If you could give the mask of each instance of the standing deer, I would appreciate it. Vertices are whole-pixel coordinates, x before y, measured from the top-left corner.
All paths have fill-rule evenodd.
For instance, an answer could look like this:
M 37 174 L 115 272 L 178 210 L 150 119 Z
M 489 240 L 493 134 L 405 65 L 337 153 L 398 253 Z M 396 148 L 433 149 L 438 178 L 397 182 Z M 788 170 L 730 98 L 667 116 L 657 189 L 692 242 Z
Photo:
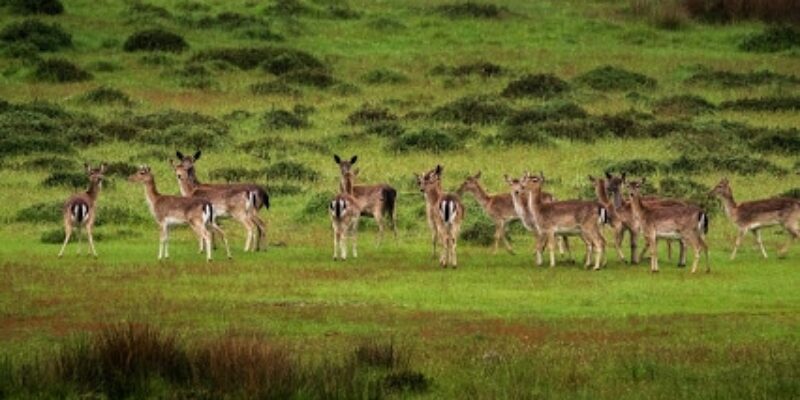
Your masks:
M 365 202 L 353 196 L 353 182 L 355 173 L 351 171 L 347 171 L 343 176 L 342 191 L 333 198 L 329 205 L 329 210 L 334 236 L 333 247 L 334 245 L 333 260 L 346 260 L 347 256 L 347 237 L 349 236 L 352 243 L 352 254 L 355 259 L 357 256 L 357 236 L 358 224 Z
M 384 183 L 369 185 L 353 185 L 351 194 L 363 204 L 362 213 L 367 216 L 371 216 L 374 218 L 379 230 L 379 244 L 382 242 L 384 233 L 384 219 L 391 220 L 394 237 L 397 237 L 397 228 L 396 205 L 397 191 L 389 185 Z M 346 174 L 351 171 L 352 167 L 357 161 L 357 155 L 352 156 L 350 160 L 344 160 L 337 155 L 334 155 L 334 160 L 339 167 L 341 175 L 340 186 L 340 190 L 343 190 L 344 183 Z
M 708 255 L 708 247 L 703 236 L 708 232 L 709 219 L 707 214 L 697 206 L 689 205 L 666 207 L 651 206 L 642 200 L 641 189 L 645 181 L 643 178 L 641 182 L 633 181 L 627 183 L 633 215 L 640 227 L 650 252 L 651 272 L 659 272 L 658 261 L 657 240 L 661 238 L 670 239 L 677 239 L 685 241 L 694 249 L 694 255 L 691 273 L 695 273 L 699 262 L 701 249 L 705 254 L 706 264 L 706 272 L 710 272 L 710 265 Z
M 72 195 L 64 204 L 62 211 L 65 233 L 65 239 L 57 257 L 62 257 L 67 244 L 69 242 L 73 229 L 77 228 L 78 246 L 78 252 L 80 255 L 80 228 L 83 224 L 86 228 L 86 233 L 91 254 L 95 257 L 97 256 L 93 240 L 93 230 L 96 214 L 96 204 L 106 169 L 106 164 L 103 162 L 99 168 L 92 168 L 88 164 L 84 164 L 85 170 L 88 176 L 90 182 L 88 191 Z
M 246 183 L 220 184 L 204 184 L 199 182 L 194 165 L 201 155 L 199 150 L 192 156 L 185 156 L 179 151 L 175 152 L 180 163 L 173 164 L 180 187 L 182 196 L 200 196 L 208 198 L 214 205 L 217 216 L 225 217 L 231 216 L 244 225 L 247 232 L 244 251 L 259 251 L 262 246 L 267 249 L 266 230 L 266 223 L 259 217 L 258 213 L 261 208 L 269 209 L 269 197 L 266 190 L 261 185 Z M 240 192 L 244 196 L 237 196 Z
M 207 261 L 211 261 L 211 237 L 207 227 L 210 226 L 223 240 L 228 258 L 232 257 L 224 233 L 215 222 L 215 211 L 211 202 L 205 198 L 197 197 L 184 197 L 163 195 L 158 192 L 153 174 L 148 166 L 140 166 L 137 172 L 129 177 L 129 181 L 142 183 L 145 189 L 145 196 L 151 212 L 160 228 L 160 236 L 158 260 L 169 258 L 168 239 L 170 225 L 188 224 L 198 237 L 204 244 Z
M 530 213 L 537 228 L 538 235 L 536 253 L 536 265 L 543 265 L 542 253 L 546 244 L 550 251 L 550 267 L 555 267 L 555 243 L 557 234 L 565 234 L 580 235 L 587 246 L 584 266 L 588 269 L 591 265 L 591 253 L 595 252 L 594 270 L 599 270 L 604 259 L 605 241 L 600 226 L 608 220 L 607 211 L 602 205 L 596 202 L 575 200 L 561 201 L 546 203 L 542 202 L 542 186 L 544 182 L 544 175 L 535 176 L 526 172 L 522 179 L 515 179 L 505 178 L 515 196 L 519 197 L 521 193 L 528 192 L 528 201 L 527 208 Z
M 521 218 L 515 206 L 514 198 L 511 193 L 503 193 L 491 195 L 487 193 L 480 183 L 481 171 L 479 171 L 473 176 L 468 176 L 456 192 L 461 197 L 464 192 L 472 193 L 487 215 L 492 219 L 495 224 L 494 247 L 493 253 L 497 253 L 499 242 L 502 239 L 506 248 L 509 253 L 514 254 L 513 250 L 507 239 L 505 227 L 510 222 L 520 219 L 525 227 L 530 230 L 535 229 L 531 223 L 525 221 L 525 218 Z M 559 236 L 559 253 L 563 255 L 565 250 L 569 253 L 569 246 L 566 236 Z M 542 196 L 542 201 L 547 202 L 551 202 L 555 200 L 554 195 L 543 191 Z M 520 202 L 520 204 L 527 203 L 527 197 Z
M 620 176 L 615 176 L 609 172 L 605 172 L 606 179 L 602 181 L 603 187 L 598 186 L 595 180 L 595 190 L 599 201 L 607 206 L 611 215 L 611 224 L 614 231 L 615 245 L 619 258 L 624 262 L 625 258 L 621 250 L 622 242 L 626 231 L 629 235 L 631 254 L 631 264 L 638 264 L 648 248 L 643 248 L 641 253 L 637 252 L 637 238 L 641 229 L 634 218 L 630 201 L 623 199 L 622 190 L 626 182 L 626 175 L 624 171 Z M 644 196 L 641 200 L 651 207 L 687 206 L 691 204 L 684 201 L 648 196 Z M 685 244 L 679 240 L 679 256 L 678 267 L 686 266 Z M 668 250 L 668 258 L 671 259 L 672 251 L 672 240 L 667 240 Z M 590 176 L 590 180 L 596 179 Z M 610 200 L 608 194 L 612 196 Z
M 420 191 L 424 194 L 429 223 L 434 230 L 434 251 L 435 253 L 436 236 L 443 246 L 439 261 L 440 265 L 445 269 L 448 265 L 457 268 L 457 259 L 456 250 L 459 231 L 465 215 L 465 210 L 462 203 L 457 195 L 443 192 L 441 185 L 441 181 L 443 169 L 442 165 L 437 165 L 434 169 L 422 175 L 416 176 Z
M 764 258 L 767 258 L 767 253 L 761 238 L 760 228 L 780 225 L 791 235 L 790 239 L 779 251 L 779 257 L 784 256 L 790 244 L 800 236 L 800 230 L 798 226 L 800 219 L 800 201 L 789 198 L 775 198 L 750 201 L 737 204 L 734 199 L 728 178 L 723 178 L 712 190 L 710 194 L 719 196 L 723 203 L 725 211 L 728 217 L 737 227 L 738 233 L 730 259 L 735 259 L 739 247 L 743 238 L 748 231 L 752 231 Z

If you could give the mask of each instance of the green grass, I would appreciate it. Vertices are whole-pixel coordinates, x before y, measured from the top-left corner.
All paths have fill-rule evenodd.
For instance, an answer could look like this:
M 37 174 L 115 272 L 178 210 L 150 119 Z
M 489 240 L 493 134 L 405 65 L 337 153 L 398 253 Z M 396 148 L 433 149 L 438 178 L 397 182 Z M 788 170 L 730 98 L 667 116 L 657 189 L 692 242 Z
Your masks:
M 391 152 L 391 139 L 361 133 L 366 128 L 347 123 L 348 116 L 366 104 L 387 109 L 407 131 L 457 131 L 465 126 L 425 116 L 436 108 L 468 96 L 497 96 L 510 82 L 527 74 L 551 73 L 569 82 L 572 89 L 551 102 L 577 104 L 593 116 L 629 111 L 651 113 L 658 98 L 695 94 L 714 104 L 745 98 L 780 98 L 795 94 L 796 84 L 696 85 L 688 81 L 699 67 L 743 73 L 765 70 L 790 76 L 800 69 L 796 50 L 759 55 L 738 50 L 739 41 L 765 27 L 752 21 L 720 26 L 692 22 L 677 31 L 660 30 L 625 13 L 626 1 L 502 1 L 508 11 L 498 20 L 442 17 L 433 10 L 445 1 L 348 2 L 361 18 L 339 19 L 307 15 L 294 19 L 264 14 L 265 4 L 244 1 L 212 3 L 208 15 L 228 11 L 265 17 L 284 42 L 248 39 L 235 29 L 194 29 L 175 19 L 131 20 L 125 2 L 68 1 L 61 16 L 37 16 L 48 24 L 56 22 L 72 35 L 73 47 L 40 56 L 64 58 L 93 73 L 91 81 L 60 84 L 34 82 L 35 62 L 0 55 L 0 98 L 15 104 L 41 99 L 94 115 L 102 123 L 126 121 L 129 117 L 173 109 L 210 115 L 229 123 L 229 139 L 205 150 L 196 167 L 206 182 L 211 171 L 234 167 L 257 172 L 282 162 L 298 163 L 320 174 L 316 181 L 258 178 L 262 184 L 299 186 L 300 194 L 272 196 L 272 208 L 261 215 L 269 222 L 269 252 L 243 254 L 244 230 L 232 221 L 223 223 L 235 253 L 230 262 L 217 250 L 214 263 L 204 263 L 188 230 L 177 229 L 171 240 L 171 261 L 156 262 L 157 235 L 139 186 L 114 176 L 98 201 L 128 209 L 146 222 L 126 227 L 104 220 L 98 260 L 76 255 L 72 244 L 63 259 L 56 259 L 59 245 L 40 243 L 41 234 L 60 228 L 57 223 L 15 223 L 16 213 L 34 204 L 65 200 L 69 189 L 41 185 L 53 170 L 24 168 L 25 162 L 52 154 L 27 154 L 0 158 L 0 395 L 26 396 L 9 385 L 3 359 L 17 367 L 51 355 L 74 336 L 122 321 L 144 322 L 194 343 L 236 332 L 253 332 L 284 343 L 296 354 L 337 357 L 365 339 L 395 339 L 411 347 L 411 365 L 433 381 L 426 393 L 389 393 L 389 397 L 469 398 L 796 398 L 800 392 L 800 295 L 797 290 L 800 247 L 792 247 L 786 259 L 777 259 L 776 249 L 789 237 L 771 230 L 763 234 L 771 257 L 763 261 L 749 236 L 735 261 L 727 260 L 736 230 L 722 213 L 712 214 L 710 238 L 712 273 L 692 275 L 662 254 L 662 273 L 650 275 L 646 266 L 621 265 L 609 244 L 607 268 L 597 273 L 564 263 L 553 269 L 534 267 L 531 236 L 515 230 L 512 239 L 518 255 L 491 254 L 491 249 L 460 243 L 458 270 L 441 270 L 432 257 L 421 197 L 411 175 L 443 163 L 445 188 L 454 189 L 479 169 L 490 192 L 507 190 L 502 175 L 544 170 L 548 190 L 565 200 L 587 192 L 589 174 L 602 175 L 599 165 L 641 158 L 667 163 L 687 152 L 675 139 L 599 139 L 590 143 L 555 139 L 549 147 L 488 145 L 504 123 L 468 126 L 478 133 L 459 150 L 436 154 L 422 151 Z M 316 194 L 336 190 L 339 173 L 332 154 L 359 156 L 360 180 L 389 182 L 398 189 L 400 236 L 377 247 L 375 223 L 362 222 L 358 260 L 331 262 L 332 238 L 325 208 L 304 214 Z M 207 65 L 212 83 L 207 89 L 192 88 L 178 72 L 195 53 L 209 48 L 277 46 L 306 51 L 324 62 L 340 86 L 326 89 L 300 86 L 286 94 L 254 95 L 250 85 L 280 79 L 260 69 L 244 70 Z M 151 165 L 162 193 L 178 193 L 177 183 L 167 162 L 176 149 L 166 146 L 109 140 L 58 155 L 77 166 L 101 161 Z M 142 62 L 143 54 L 121 50 L 128 35 L 155 25 L 182 35 L 191 46 L 183 54 L 169 54 L 170 66 Z M 700 115 L 655 116 L 657 122 L 679 121 L 695 127 L 729 120 L 776 130 L 799 126 L 800 113 L 718 110 Z M 574 78 L 607 64 L 656 79 L 656 86 L 606 92 L 578 84 Z M 800 186 L 797 175 L 729 175 L 737 200 L 768 197 Z M 307 115 L 310 125 L 297 129 L 264 127 L 263 115 L 274 110 L 293 110 L 298 105 L 314 107 Z M 488 78 L 434 74 L 436 66 L 455 67 L 485 60 L 503 67 L 502 75 Z M 122 90 L 131 104 L 86 104 L 84 94 L 100 86 Z M 743 142 L 731 147 L 793 171 L 797 165 L 797 154 L 757 152 Z M 238 147 L 244 142 L 278 136 L 285 148 L 269 150 L 259 159 Z M 715 171 L 686 177 L 658 171 L 647 180 L 685 177 L 711 187 L 724 175 Z M 361 78 L 373 71 L 392 71 L 406 78 L 392 84 L 366 85 Z M 514 110 L 539 107 L 547 101 L 525 98 L 507 101 Z M 165 384 L 154 383 L 142 396 L 175 393 Z M 159 1 L 174 16 L 184 15 L 179 1 Z M 107 73 L 92 68 L 100 60 L 120 67 Z M 330 3 L 320 0 L 303 2 L 322 11 Z M 476 206 L 467 210 L 469 222 L 482 213 Z M 22 19 L 6 16 L 0 25 Z

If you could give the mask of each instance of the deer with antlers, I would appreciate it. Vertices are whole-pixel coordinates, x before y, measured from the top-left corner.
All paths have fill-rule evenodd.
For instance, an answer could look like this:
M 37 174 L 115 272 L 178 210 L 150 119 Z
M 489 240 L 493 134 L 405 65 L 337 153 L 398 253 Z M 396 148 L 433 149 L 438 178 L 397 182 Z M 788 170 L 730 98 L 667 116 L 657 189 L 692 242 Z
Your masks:
M 640 228 L 650 252 L 651 272 L 659 272 L 657 244 L 657 239 L 678 239 L 686 242 L 695 250 L 691 272 L 695 273 L 699 264 L 700 252 L 704 251 L 706 262 L 706 272 L 710 272 L 710 265 L 708 255 L 708 248 L 704 236 L 708 232 L 709 220 L 708 215 L 699 207 L 692 205 L 687 205 L 668 207 L 660 207 L 647 204 L 642 198 L 641 189 L 645 181 L 644 177 L 641 181 L 632 181 L 627 183 L 633 216 Z
M 232 257 L 224 233 L 215 221 L 216 216 L 213 204 L 207 199 L 200 197 L 184 197 L 163 195 L 158 192 L 153 174 L 149 166 L 140 166 L 137 172 L 129 177 L 129 181 L 143 184 L 145 191 L 145 196 L 150 210 L 160 229 L 160 235 L 158 260 L 169 258 L 169 250 L 168 246 L 170 225 L 188 224 L 204 245 L 207 261 L 211 261 L 211 237 L 208 226 L 223 239 L 228 259 Z M 243 198 L 245 194 L 240 194 Z
M 457 268 L 457 257 L 456 250 L 459 231 L 465 215 L 465 210 L 458 196 L 454 194 L 443 192 L 441 184 L 442 178 L 443 166 L 438 165 L 433 169 L 422 175 L 416 175 L 418 186 L 425 198 L 428 221 L 434 231 L 433 245 L 435 254 L 437 240 L 442 243 L 443 247 L 439 260 L 440 266 L 444 268 L 448 266 Z
M 347 256 L 347 239 L 349 238 L 352 244 L 352 253 L 354 258 L 358 256 L 357 249 L 357 238 L 358 222 L 365 204 L 364 200 L 360 199 L 353 195 L 353 180 L 358 171 L 348 171 L 343 174 L 342 190 L 331 201 L 329 205 L 329 210 L 334 236 L 333 247 L 334 245 L 333 260 L 346 260 Z
M 493 253 L 497 253 L 499 242 L 502 238 L 505 248 L 509 253 L 515 254 L 506 236 L 506 228 L 507 224 L 518 219 L 523 220 L 523 226 L 530 230 L 534 229 L 532 224 L 524 222 L 524 218 L 520 218 L 511 193 L 489 194 L 480 183 L 481 171 L 479 171 L 474 175 L 468 176 L 456 192 L 460 197 L 465 193 L 472 193 L 475 198 L 486 214 L 492 219 L 495 224 L 494 245 Z M 564 253 L 565 246 L 568 252 L 569 246 L 566 237 L 558 236 L 564 242 L 558 241 L 560 255 Z M 554 195 L 543 191 L 542 196 L 542 202 L 551 202 L 555 200 Z M 527 202 L 526 198 L 520 203 Z
M 397 237 L 397 228 L 396 205 L 397 191 L 390 185 L 383 183 L 370 185 L 352 185 L 352 195 L 363 204 L 361 211 L 365 216 L 371 216 L 374 218 L 379 230 L 379 244 L 382 242 L 384 233 L 384 220 L 390 220 L 392 224 L 393 236 Z M 355 154 L 349 160 L 345 160 L 335 154 L 333 159 L 339 167 L 341 176 L 340 183 L 340 191 L 343 191 L 347 174 L 351 171 L 358 158 Z
M 261 208 L 268 209 L 270 204 L 267 191 L 261 185 L 246 183 L 218 184 L 204 184 L 199 182 L 194 165 L 202 154 L 199 150 L 192 156 L 186 156 L 179 151 L 175 152 L 179 163 L 170 162 L 176 174 L 182 195 L 188 197 L 197 196 L 206 198 L 212 202 L 218 217 L 232 217 L 241 223 L 246 229 L 246 237 L 244 251 L 258 251 L 262 248 L 267 249 L 266 224 L 257 214 Z
M 743 238 L 748 232 L 752 230 L 764 258 L 768 258 L 760 233 L 761 228 L 773 226 L 782 226 L 790 235 L 790 239 L 779 251 L 779 256 L 784 256 L 792 242 L 800 236 L 799 224 L 800 220 L 800 201 L 789 198 L 773 198 L 737 203 L 734 199 L 728 178 L 724 178 L 711 190 L 710 195 L 716 195 L 721 198 L 727 216 L 737 227 L 738 233 L 730 259 L 735 259 L 739 247 Z
M 610 215 L 610 223 L 614 231 L 615 245 L 619 258 L 624 262 L 625 258 L 621 248 L 625 233 L 629 235 L 631 254 L 630 259 L 632 264 L 638 264 L 649 249 L 646 244 L 641 252 L 637 252 L 637 238 L 641 229 L 633 215 L 631 202 L 623 198 L 622 191 L 626 182 L 626 175 L 623 171 L 622 175 L 615 176 L 606 170 L 604 179 L 598 179 L 591 176 L 589 178 L 594 184 L 598 200 L 608 208 Z M 642 201 L 652 207 L 660 207 L 687 206 L 692 204 L 685 201 L 651 196 L 642 196 Z M 685 243 L 678 241 L 679 247 L 679 256 L 678 267 L 686 266 Z M 672 259 L 672 240 L 667 238 L 668 258 Z
M 57 257 L 62 257 L 67 244 L 71 237 L 73 230 L 77 229 L 78 245 L 78 252 L 80 255 L 80 230 L 81 226 L 85 226 L 90 251 L 93 256 L 97 257 L 93 239 L 93 231 L 96 215 L 96 209 L 97 201 L 104 177 L 104 173 L 106 169 L 106 164 L 102 163 L 99 168 L 93 168 L 87 164 L 83 164 L 90 182 L 88 190 L 84 192 L 72 195 L 64 204 L 62 209 L 62 213 L 65 232 L 65 239 Z
M 557 201 L 548 203 L 542 202 L 542 188 L 544 181 L 544 177 L 542 173 L 536 176 L 526 172 L 522 179 L 512 179 L 506 176 L 506 181 L 511 188 L 516 203 L 520 202 L 522 193 L 528 192 L 526 209 L 530 214 L 535 225 L 537 234 L 536 261 L 537 265 L 543 265 L 542 254 L 546 244 L 550 251 L 550 267 L 555 267 L 555 244 L 557 235 L 579 235 L 586 244 L 587 248 L 584 266 L 588 269 L 592 265 L 591 258 L 591 253 L 595 253 L 594 270 L 599 270 L 604 259 L 605 241 L 600 226 L 608 221 L 607 210 L 600 204 L 596 202 L 575 200 Z

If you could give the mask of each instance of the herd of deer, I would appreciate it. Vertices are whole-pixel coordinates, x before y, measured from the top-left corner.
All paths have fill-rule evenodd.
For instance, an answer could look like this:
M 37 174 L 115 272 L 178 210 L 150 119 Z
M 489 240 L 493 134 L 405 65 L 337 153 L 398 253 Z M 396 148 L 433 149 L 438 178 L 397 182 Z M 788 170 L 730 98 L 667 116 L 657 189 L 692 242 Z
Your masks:
M 544 191 L 545 175 L 525 173 L 520 179 L 504 176 L 510 192 L 490 195 L 480 184 L 481 172 L 467 178 L 454 194 L 442 190 L 443 166 L 438 166 L 422 174 L 415 174 L 418 186 L 425 199 L 427 221 L 432 233 L 433 254 L 436 258 L 437 243 L 442 245 L 439 262 L 442 267 L 457 267 L 456 245 L 466 210 L 459 196 L 470 192 L 495 224 L 494 252 L 502 239 L 506 249 L 513 254 L 513 250 L 506 238 L 506 226 L 515 219 L 536 236 L 536 264 L 541 265 L 545 245 L 549 251 L 549 266 L 556 265 L 556 247 L 571 260 L 568 237 L 577 235 L 586 245 L 585 266 L 598 270 L 606 263 L 603 224 L 613 228 L 615 249 L 621 261 L 626 261 L 622 246 L 624 235 L 628 233 L 630 244 L 630 262 L 635 264 L 649 251 L 651 272 L 659 271 L 657 240 L 677 241 L 680 247 L 679 265 L 685 265 L 685 246 L 689 245 L 695 251 L 691 273 L 696 272 L 702 252 L 705 256 L 706 271 L 710 271 L 706 236 L 710 220 L 704 210 L 688 201 L 646 196 L 640 194 L 646 179 L 627 181 L 624 173 L 618 177 L 607 172 L 603 178 L 589 177 L 597 197 L 596 201 L 578 200 L 558 201 L 553 195 Z M 270 207 L 267 190 L 256 184 L 203 184 L 198 181 L 194 165 L 201 155 L 200 150 L 190 157 L 176 151 L 178 162 L 170 161 L 179 183 L 181 196 L 162 195 L 158 191 L 149 166 L 140 166 L 128 181 L 143 183 L 147 203 L 160 229 L 159 259 L 169 257 L 168 242 L 170 225 L 188 224 L 199 238 L 199 249 L 210 261 L 215 233 L 221 238 L 230 259 L 231 255 L 223 230 L 216 223 L 217 217 L 230 217 L 240 222 L 246 229 L 245 251 L 256 251 L 266 247 L 266 225 L 259 215 L 259 209 Z M 391 221 L 393 232 L 397 235 L 396 203 L 397 191 L 388 184 L 361 185 L 354 183 L 359 171 L 353 167 L 358 157 L 345 160 L 335 154 L 334 159 L 340 170 L 339 193 L 328 203 L 334 236 L 334 260 L 346 260 L 348 239 L 351 243 L 353 257 L 357 257 L 357 233 L 359 217 L 367 214 L 375 219 L 379 230 L 379 244 L 383 237 L 385 221 Z M 708 193 L 721 198 L 726 214 L 739 230 L 730 258 L 734 259 L 743 237 L 749 232 L 753 233 L 763 255 L 767 257 L 760 233 L 761 227 L 782 226 L 791 236 L 780 252 L 781 256 L 786 253 L 790 244 L 800 236 L 800 201 L 789 198 L 771 198 L 736 204 L 728 179 L 723 179 Z M 74 229 L 85 227 L 91 254 L 96 256 L 92 233 L 95 220 L 97 200 L 106 166 L 102 164 L 99 168 L 85 167 L 90 183 L 88 191 L 71 196 L 63 207 L 65 238 L 59 254 L 61 258 Z M 646 243 L 641 253 L 637 253 L 637 238 L 641 233 Z

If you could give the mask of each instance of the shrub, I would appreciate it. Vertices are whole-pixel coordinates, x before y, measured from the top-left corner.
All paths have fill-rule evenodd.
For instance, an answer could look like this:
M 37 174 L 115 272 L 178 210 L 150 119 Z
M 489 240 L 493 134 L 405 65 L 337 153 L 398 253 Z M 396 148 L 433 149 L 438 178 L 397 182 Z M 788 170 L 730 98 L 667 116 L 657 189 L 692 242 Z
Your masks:
M 308 127 L 311 125 L 306 113 L 300 112 L 277 109 L 266 112 L 262 118 L 262 124 L 266 129 L 275 130 L 288 128 L 293 129 L 300 129 Z
M 18 222 L 38 224 L 43 223 L 56 223 L 61 221 L 62 217 L 62 211 L 63 203 L 59 201 L 54 202 L 40 203 L 34 204 L 18 211 L 14 217 L 14 221 Z M 84 175 L 84 181 L 86 181 L 86 177 Z
M 229 128 L 227 124 L 215 118 L 197 113 L 191 113 L 169 110 L 162 112 L 133 117 L 129 120 L 130 124 L 142 131 L 141 135 L 137 135 L 137 140 L 151 144 L 177 146 L 185 148 L 204 148 L 217 146 L 227 139 Z
M 15 42 L 7 45 L 1 54 L 7 57 L 20 59 L 28 63 L 33 64 L 40 61 L 39 50 L 34 44 L 27 42 Z
M 468 2 L 439 5 L 436 9 L 439 13 L 447 17 L 454 18 L 477 18 L 494 19 L 499 18 L 508 13 L 508 9 L 493 4 L 472 2 L 473 1 L 466 1 Z
M 486 78 L 501 76 L 505 70 L 499 65 L 485 61 L 478 61 L 478 62 L 463 64 L 452 67 L 449 72 L 452 76 L 460 76 L 477 75 Z
M 39 62 L 33 74 L 34 79 L 41 82 L 60 83 L 77 82 L 91 80 L 93 75 L 67 60 L 59 58 L 46 59 Z
M 669 115 L 697 115 L 714 111 L 717 107 L 700 96 L 692 95 L 677 95 L 660 99 L 653 104 L 653 110 L 656 114 Z
M 381 137 L 390 138 L 394 138 L 400 136 L 406 132 L 405 128 L 397 122 L 393 121 L 384 121 L 367 125 L 364 129 L 365 133 Z
M 294 70 L 281 75 L 281 79 L 288 83 L 292 83 L 324 89 L 334 85 L 336 82 L 335 78 L 326 70 L 320 69 L 303 69 L 299 70 Z
M 788 173 L 786 169 L 776 165 L 770 161 L 745 155 L 710 155 L 699 157 L 691 157 L 684 155 L 669 163 L 665 168 L 669 171 L 679 173 L 716 172 L 728 172 L 743 175 L 752 175 L 760 173 L 764 173 L 776 175 L 784 175 Z
M 691 76 L 687 80 L 688 83 L 710 85 L 722 87 L 741 87 L 774 84 L 800 84 L 800 79 L 792 75 L 779 74 L 768 70 L 753 71 L 741 73 L 730 71 L 713 70 L 706 68 L 702 68 Z
M 400 84 L 408 82 L 408 77 L 405 75 L 396 71 L 388 69 L 374 69 L 361 76 L 362 81 L 368 84 Z
M 150 29 L 141 31 L 134 33 L 128 37 L 123 45 L 123 49 L 127 52 L 144 51 L 159 51 L 176 53 L 180 53 L 186 50 L 189 46 L 182 36 L 176 34 L 162 29 Z
M 521 126 L 504 126 L 497 135 L 488 140 L 488 144 L 497 143 L 505 145 L 536 145 L 545 146 L 551 144 L 550 138 L 539 127 L 528 125 L 523 125 Z
M 291 196 L 303 193 L 304 189 L 299 186 L 285 183 L 281 183 L 279 184 L 269 184 L 266 188 L 270 196 Z
M 101 86 L 84 93 L 80 98 L 80 102 L 104 105 L 111 104 L 117 104 L 125 106 L 129 106 L 133 104 L 130 98 L 123 92 L 121 90 L 105 86 Z
M 589 142 L 602 138 L 608 131 L 604 124 L 594 119 L 573 119 L 569 120 L 555 120 L 547 121 L 537 125 L 538 129 L 550 136 L 556 138 Z
M 115 72 L 123 69 L 119 65 L 109 61 L 105 61 L 101 60 L 102 61 L 97 61 L 90 64 L 89 68 L 95 71 L 100 72 Z
M 662 164 L 656 161 L 648 159 L 632 159 L 623 161 L 613 162 L 605 165 L 603 169 L 610 172 L 618 173 L 626 173 L 632 176 L 646 176 L 654 174 L 663 168 Z
M 36 19 L 27 19 L 20 22 L 15 22 L 7 24 L 0 33 L 0 41 L 4 42 L 9 45 L 16 43 L 28 43 L 34 46 L 41 51 L 56 51 L 63 48 L 67 48 L 72 46 L 72 39 L 70 34 L 66 32 L 57 24 L 50 25 L 43 23 Z
M 136 126 L 127 123 L 116 121 L 112 121 L 99 127 L 100 132 L 106 136 L 117 140 L 126 141 L 134 140 L 141 134 L 141 130 Z
M 380 123 L 394 121 L 398 119 L 396 115 L 390 112 L 388 108 L 376 106 L 365 103 L 364 102 L 359 109 L 349 114 L 346 121 L 351 125 L 359 125 Z
M 461 122 L 467 124 L 490 124 L 499 122 L 506 118 L 512 110 L 504 101 L 493 97 L 485 96 L 466 96 L 436 108 L 431 113 L 431 117 L 440 121 L 450 121 Z
M 261 177 L 261 171 L 239 167 L 231 167 L 227 168 L 220 168 L 209 171 L 209 179 L 216 181 L 221 180 L 227 182 L 253 181 Z
M 542 106 L 534 108 L 528 108 L 512 112 L 506 120 L 506 124 L 514 126 L 539 123 L 552 120 L 575 119 L 587 118 L 589 116 L 584 109 L 572 102 L 566 103 L 554 103 L 546 104 Z
M 481 212 L 480 218 L 466 225 L 460 234 L 460 238 L 466 242 L 474 245 L 485 246 L 489 246 L 494 243 L 495 223 Z
M 772 130 L 761 134 L 752 139 L 750 146 L 759 151 L 781 153 L 789 155 L 800 154 L 800 132 L 795 128 L 783 130 Z
M 719 0 L 684 0 L 687 11 L 695 18 L 708 22 L 733 22 L 748 19 L 758 19 L 770 22 L 784 21 L 789 22 L 800 22 L 800 5 L 796 1 L 790 0 L 739 1 Z
M 385 16 L 379 16 L 372 20 L 367 23 L 367 26 L 372 29 L 383 32 L 396 32 L 401 31 L 407 28 L 407 26 L 401 22 L 393 18 Z
M 64 13 L 64 7 L 60 0 L 6 0 L 5 4 L 9 5 L 12 11 L 17 14 L 27 15 L 32 14 L 56 15 Z
M 800 110 L 800 96 L 795 96 L 791 97 L 773 97 L 747 98 L 728 101 L 725 101 L 720 104 L 720 108 L 741 111 L 768 111 L 772 112 L 785 111 L 793 111 Z
M 107 176 L 112 176 L 124 179 L 137 172 L 138 168 L 131 164 L 123 162 L 116 161 L 114 162 L 107 163 L 105 174 Z
M 431 383 L 429 379 L 422 373 L 414 371 L 403 370 L 405 371 L 394 372 L 384 377 L 383 384 L 386 389 L 391 392 L 405 391 L 418 392 L 423 392 L 427 391 Z
M 298 217 L 299 220 L 307 220 L 313 217 L 324 216 L 327 214 L 329 203 L 335 195 L 332 191 L 324 191 L 322 192 L 318 192 L 311 195 L 302 209 Z
M 320 69 L 325 67 L 323 63 L 308 53 L 296 49 L 273 47 L 262 47 L 260 48 L 220 48 L 204 50 L 194 55 L 189 61 L 198 61 L 221 60 L 236 66 L 241 69 L 247 70 L 255 68 L 263 64 L 266 70 L 277 75 L 281 75 L 293 70 L 304 69 Z
M 291 17 L 308 14 L 312 12 L 312 9 L 299 0 L 275 0 L 273 4 L 264 10 L 268 14 L 285 17 Z
M 24 161 L 19 166 L 20 169 L 45 171 L 62 170 L 69 170 L 78 169 L 77 163 L 73 160 L 61 157 L 54 157 L 39 157 Z
M 800 31 L 794 27 L 788 26 L 771 26 L 761 33 L 751 35 L 744 39 L 739 45 L 739 49 L 747 52 L 768 53 L 781 51 L 790 49 L 794 47 L 800 46 Z
M 146 22 L 151 23 L 153 19 L 171 19 L 172 15 L 166 8 L 143 2 L 139 0 L 135 0 L 128 2 L 129 6 L 125 15 L 128 19 L 135 20 L 139 19 Z
M 800 188 L 793 188 L 791 189 L 786 191 L 780 194 L 778 197 L 786 197 L 791 198 L 800 199 Z
M 612 66 L 606 65 L 587 72 L 577 77 L 576 81 L 597 90 L 606 91 L 617 91 L 641 89 L 653 89 L 656 85 L 656 80 L 645 75 L 620 68 Z
M 293 161 L 280 161 L 264 169 L 264 173 L 269 180 L 278 179 L 282 179 L 296 181 L 317 181 L 321 175 L 316 171 L 308 167 L 301 163 Z
M 250 85 L 250 91 L 256 95 L 275 95 L 298 96 L 302 93 L 301 90 L 294 86 L 280 80 L 275 80 L 277 81 L 261 82 Z
M 550 74 L 529 74 L 510 82 L 502 92 L 502 96 L 511 98 L 528 97 L 550 98 L 563 93 L 569 90 L 568 83 L 554 75 Z
M 426 151 L 436 153 L 461 149 L 464 143 L 441 131 L 430 128 L 424 128 L 418 131 L 410 133 L 406 133 L 394 139 L 389 146 L 390 150 L 396 152 L 419 151 Z
M 710 188 L 685 177 L 667 178 L 661 180 L 659 184 L 659 195 L 664 197 L 687 200 L 698 205 L 709 213 L 715 213 L 719 208 L 717 201 L 712 198 L 708 195 Z
M 45 187 L 51 187 L 64 186 L 76 189 L 88 186 L 88 180 L 85 173 L 79 173 L 58 171 L 50 174 L 41 184 Z

